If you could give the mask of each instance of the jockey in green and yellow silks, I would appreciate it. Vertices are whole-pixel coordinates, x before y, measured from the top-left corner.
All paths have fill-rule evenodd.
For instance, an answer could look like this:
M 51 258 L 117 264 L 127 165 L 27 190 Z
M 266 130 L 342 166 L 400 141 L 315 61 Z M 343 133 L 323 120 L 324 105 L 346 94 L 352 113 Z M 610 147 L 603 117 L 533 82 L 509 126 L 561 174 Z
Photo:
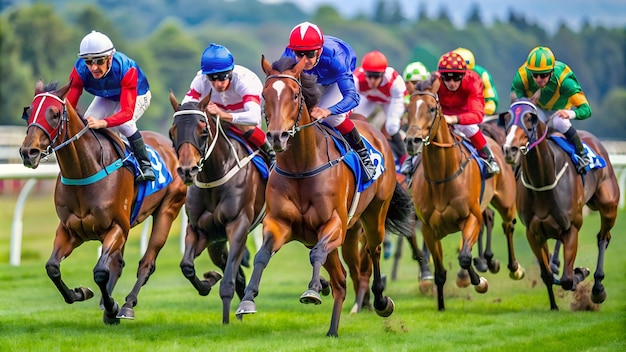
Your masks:
M 577 131 L 572 127 L 570 119 L 582 120 L 591 116 L 591 108 L 574 73 L 569 66 L 562 62 L 556 60 L 550 48 L 539 46 L 531 50 L 526 61 L 518 70 L 512 82 L 511 91 L 517 97 L 532 97 L 537 91 L 542 90 L 536 105 L 546 112 L 546 117 L 553 114 L 557 116 L 553 121 L 553 126 L 556 131 L 563 133 L 568 140 L 576 147 L 576 154 L 580 157 L 578 169 L 578 173 L 584 173 L 589 161 Z

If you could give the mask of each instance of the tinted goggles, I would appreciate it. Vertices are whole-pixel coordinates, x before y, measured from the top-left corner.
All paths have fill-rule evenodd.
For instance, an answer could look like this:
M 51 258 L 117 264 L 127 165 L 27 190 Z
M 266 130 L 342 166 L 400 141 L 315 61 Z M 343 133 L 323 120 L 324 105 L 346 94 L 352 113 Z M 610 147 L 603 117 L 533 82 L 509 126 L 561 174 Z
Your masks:
M 99 65 L 97 66 L 102 65 L 107 62 L 108 58 L 108 56 L 104 56 L 106 57 L 92 58 L 85 58 L 84 61 L 87 66 L 90 66 L 94 64 Z
M 208 79 L 211 81 L 224 81 L 230 79 L 232 76 L 232 71 L 228 70 L 230 71 L 219 72 L 210 74 L 207 74 Z
M 552 74 L 552 72 L 548 72 L 546 73 L 534 73 L 532 74 L 533 78 L 539 78 L 544 79 L 548 77 Z
M 455 81 L 457 82 L 462 80 L 464 76 L 464 74 L 462 73 L 455 73 L 450 72 L 442 74 L 442 80 L 445 81 L 451 81 L 449 80 Z
M 310 59 L 315 58 L 318 52 L 317 50 L 311 50 L 309 51 L 294 51 L 294 53 L 296 56 L 297 57 L 303 57 L 305 56 Z
M 381 72 L 365 72 L 365 77 L 368 78 L 375 79 L 379 78 L 383 76 L 383 73 Z

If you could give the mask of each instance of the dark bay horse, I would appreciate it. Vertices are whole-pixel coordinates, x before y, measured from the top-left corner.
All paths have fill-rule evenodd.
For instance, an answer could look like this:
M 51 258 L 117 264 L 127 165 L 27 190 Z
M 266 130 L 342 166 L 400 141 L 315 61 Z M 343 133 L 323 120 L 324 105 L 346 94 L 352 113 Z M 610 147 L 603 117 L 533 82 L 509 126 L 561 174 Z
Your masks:
M 419 82 L 415 89 L 409 89 L 411 96 L 408 111 L 409 126 L 405 140 L 409 154 L 422 153 L 422 161 L 413 175 L 412 191 L 416 213 L 422 223 L 422 232 L 428 248 L 432 254 L 435 268 L 435 283 L 437 288 L 438 310 L 445 310 L 443 290 L 446 279 L 441 240 L 450 233 L 462 231 L 462 246 L 458 258 L 461 269 L 457 276 L 457 286 L 466 287 L 471 283 L 479 293 L 487 292 L 488 284 L 485 278 L 478 275 L 472 265 L 471 250 L 483 225 L 483 211 L 491 204 L 502 217 L 502 226 L 508 242 L 508 266 L 511 278 L 519 280 L 524 276 L 524 271 L 515 258 L 513 244 L 513 235 L 516 212 L 515 195 L 515 180 L 512 168 L 501 167 L 501 173 L 483 181 L 477 159 L 473 158 L 462 144 L 462 138 L 452 133 L 443 115 L 437 94 L 441 82 L 434 73 L 429 80 Z M 487 136 L 488 141 L 499 164 L 504 166 L 504 159 L 496 142 Z
M 253 271 L 243 299 L 237 311 L 239 317 L 256 312 L 255 298 L 258 293 L 261 276 L 271 257 L 286 243 L 295 240 L 310 248 L 310 261 L 313 269 L 308 288 L 300 297 L 300 302 L 320 304 L 323 285 L 320 275 L 322 265 L 329 275 L 334 300 L 328 336 L 337 336 L 340 316 L 346 293 L 346 272 L 339 257 L 338 248 L 346 249 L 346 243 L 352 249 L 358 237 L 350 235 L 358 226 L 363 225 L 373 278 L 371 289 L 374 297 L 373 305 L 378 315 L 389 316 L 393 312 L 394 302 L 384 294 L 380 266 L 381 246 L 386 228 L 409 237 L 413 229 L 411 222 L 413 217 L 409 196 L 397 182 L 392 152 L 381 133 L 367 122 L 353 121 L 360 132 L 384 156 L 384 165 L 379 161 L 377 177 L 362 193 L 351 169 L 342 161 L 344 157 L 333 141 L 332 132 L 316 120 L 311 119 L 308 108 L 316 105 L 319 98 L 314 76 L 303 73 L 305 60 L 300 60 L 296 65 L 293 59 L 283 58 L 272 65 L 262 56 L 262 68 L 266 75 L 263 92 L 268 130 L 268 138 L 277 154 L 276 166 L 269 178 L 266 192 L 267 214 L 263 222 L 264 243 L 255 256 Z M 355 256 L 359 253 L 353 249 L 343 255 Z
M 246 280 L 241 264 L 245 253 L 248 234 L 260 223 L 264 216 L 266 177 L 253 163 L 253 159 L 259 152 L 251 154 L 235 137 L 228 134 L 230 124 L 219 120 L 214 116 L 207 116 L 205 110 L 210 100 L 209 94 L 201 102 L 188 102 L 180 105 L 170 92 L 170 102 L 175 112 L 172 125 L 169 132 L 177 153 L 180 165 L 177 172 L 189 186 L 185 207 L 189 220 L 186 232 L 185 251 L 180 265 L 184 275 L 196 289 L 200 295 L 208 295 L 212 287 L 222 276 L 214 271 L 205 273 L 202 281 L 195 273 L 194 261 L 202 252 L 206 248 L 213 263 L 223 270 L 224 277 L 220 285 L 220 295 L 223 307 L 222 323 L 229 324 L 231 302 L 236 291 L 239 298 L 243 297 Z M 263 161 L 261 167 L 266 167 Z
M 521 163 L 521 175 L 518 181 L 517 192 L 517 206 L 520 219 L 526 227 L 526 237 L 540 265 L 542 279 L 547 288 L 551 310 L 558 310 L 553 291 L 554 277 L 550 264 L 550 253 L 546 240 L 553 239 L 562 242 L 563 252 L 563 273 L 559 281 L 564 290 L 575 290 L 577 284 L 585 279 L 589 272 L 586 268 L 574 268 L 578 245 L 578 235 L 583 222 L 583 208 L 585 204 L 591 209 L 599 212 L 601 220 L 600 230 L 597 235 L 598 256 L 591 298 L 594 303 L 602 303 L 607 297 L 602 281 L 604 277 L 603 265 L 605 252 L 611 238 L 610 231 L 615 223 L 620 193 L 618 183 L 607 152 L 598 139 L 587 131 L 578 131 L 581 138 L 595 153 L 603 158 L 607 167 L 593 168 L 584 176 L 578 174 L 569 155 L 548 136 L 548 127 L 544 121 L 549 121 L 535 105 L 538 95 L 530 99 L 520 99 L 513 102 L 508 113 L 501 115 L 501 123 L 506 126 L 507 136 L 503 149 L 507 163 Z
M 57 228 L 52 254 L 46 264 L 47 273 L 68 304 L 93 298 L 93 291 L 84 287 L 68 288 L 61 277 L 60 262 L 71 254 L 73 250 L 86 241 L 96 240 L 102 242 L 102 253 L 94 269 L 94 279 L 101 292 L 105 324 L 119 324 L 121 318 L 134 319 L 134 308 L 140 290 L 155 270 L 156 257 L 166 242 L 172 223 L 177 216 L 185 200 L 186 186 L 175 173 L 178 163 L 170 141 L 165 136 L 152 132 L 142 132 L 145 142 L 159 153 L 164 164 L 160 167 L 169 170 L 173 179 L 167 186 L 145 197 L 135 218 L 131 224 L 131 209 L 139 191 L 132 172 L 122 165 L 122 158 L 116 149 L 125 147 L 118 135 L 108 130 L 90 130 L 71 105 L 66 103 L 64 99 L 69 90 L 69 83 L 55 91 L 56 83 L 44 88 L 41 80 L 36 84 L 34 101 L 28 110 L 28 129 L 20 151 L 25 166 L 36 169 L 42 159 L 54 151 L 61 171 L 56 184 L 54 200 L 60 222 Z M 153 224 L 147 250 L 139 262 L 137 280 L 121 309 L 111 294 L 124 266 L 123 254 L 130 228 L 142 223 L 148 216 L 153 216 Z

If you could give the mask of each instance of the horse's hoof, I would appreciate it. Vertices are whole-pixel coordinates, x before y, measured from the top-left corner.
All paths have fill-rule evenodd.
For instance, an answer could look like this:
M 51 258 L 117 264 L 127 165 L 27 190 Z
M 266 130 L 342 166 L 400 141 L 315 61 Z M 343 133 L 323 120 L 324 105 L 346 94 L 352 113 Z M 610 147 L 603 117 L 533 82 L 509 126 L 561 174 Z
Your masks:
M 495 274 L 499 272 L 500 270 L 500 264 L 499 260 L 491 260 L 493 261 L 489 263 L 488 266 L 490 272 Z
M 215 271 L 210 271 L 203 274 L 205 280 L 209 282 L 211 286 L 215 285 L 218 281 L 222 279 L 222 275 L 219 273 Z
M 123 306 L 118 313 L 116 317 L 122 319 L 134 320 L 135 316 L 134 315 L 134 309 L 131 307 L 129 307 Z
M 457 287 L 463 288 L 468 287 L 471 283 L 470 278 L 468 272 L 464 269 L 460 269 L 456 277 L 456 283 Z
M 479 282 L 479 284 L 475 286 L 475 291 L 482 294 L 486 293 L 488 290 L 488 282 L 484 277 L 480 277 Z
M 434 284 L 432 279 L 430 280 L 424 280 L 419 283 L 419 290 L 422 295 L 431 295 L 433 290 Z
M 104 324 L 109 325 L 117 325 L 120 323 L 120 319 L 117 316 L 118 313 L 120 309 L 118 304 L 116 301 L 112 310 L 111 312 L 104 310 L 103 316 L 103 320 Z
M 255 303 L 254 301 L 244 300 L 245 301 L 241 301 L 236 311 L 236 315 L 237 319 L 242 320 L 242 316 L 245 314 L 253 314 L 257 312 Z
M 77 297 L 76 301 L 85 301 L 94 297 L 94 295 L 93 291 L 89 288 L 81 286 L 78 286 L 80 287 L 74 288 L 74 292 L 76 293 Z
M 418 277 L 419 281 L 427 281 L 434 280 L 434 277 L 430 271 L 430 270 L 427 269 L 420 272 L 420 276 Z
M 305 304 L 309 304 L 314 303 L 312 304 L 318 305 L 322 303 L 321 296 L 316 292 L 312 290 L 307 290 L 302 294 L 300 298 L 300 302 Z
M 514 280 L 521 280 L 525 275 L 525 269 L 519 265 L 518 264 L 518 269 L 515 271 L 513 271 L 509 272 L 509 277 Z
M 582 267 L 578 267 L 574 269 L 574 276 L 575 276 L 580 279 L 579 280 L 578 282 L 582 282 L 583 281 L 589 276 L 590 272 L 588 268 Z
M 376 309 L 377 316 L 378 315 L 382 317 L 389 317 L 393 312 L 395 307 L 395 303 L 393 301 L 390 297 L 386 297 L 387 301 L 387 305 L 386 305 L 385 309 L 381 310 Z
M 597 304 L 601 304 L 602 303 L 606 300 L 606 292 L 603 288 L 601 292 L 593 292 L 596 290 L 592 289 L 591 299 L 593 303 Z
M 323 279 L 321 279 L 322 289 L 321 293 L 323 296 L 327 296 L 331 293 L 331 289 L 330 284 L 327 280 Z
M 359 304 L 358 303 L 354 303 L 354 304 L 351 309 L 349 314 L 352 315 L 356 314 L 360 311 L 359 306 Z
M 473 263 L 476 270 L 483 273 L 487 272 L 488 268 L 489 270 L 486 259 L 478 257 L 474 258 L 473 259 Z

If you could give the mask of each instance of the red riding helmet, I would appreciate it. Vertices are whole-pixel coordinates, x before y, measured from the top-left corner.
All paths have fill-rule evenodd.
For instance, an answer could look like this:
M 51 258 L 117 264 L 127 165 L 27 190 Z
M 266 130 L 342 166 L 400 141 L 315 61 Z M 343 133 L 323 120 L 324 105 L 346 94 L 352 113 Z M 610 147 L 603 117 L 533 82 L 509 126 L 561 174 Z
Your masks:
M 387 68 L 388 62 L 384 54 L 376 50 L 374 50 L 364 55 L 361 66 L 364 71 L 369 72 L 385 72 L 386 68 Z
M 448 52 L 441 56 L 438 63 L 438 71 L 441 73 L 445 73 L 449 72 L 456 73 L 465 73 L 467 69 L 467 65 L 465 60 L 460 54 L 450 51 L 452 52 Z
M 288 48 L 295 51 L 295 50 L 302 51 L 317 50 L 321 48 L 324 42 L 323 33 L 318 26 L 309 22 L 303 22 L 293 28 L 290 34 Z

